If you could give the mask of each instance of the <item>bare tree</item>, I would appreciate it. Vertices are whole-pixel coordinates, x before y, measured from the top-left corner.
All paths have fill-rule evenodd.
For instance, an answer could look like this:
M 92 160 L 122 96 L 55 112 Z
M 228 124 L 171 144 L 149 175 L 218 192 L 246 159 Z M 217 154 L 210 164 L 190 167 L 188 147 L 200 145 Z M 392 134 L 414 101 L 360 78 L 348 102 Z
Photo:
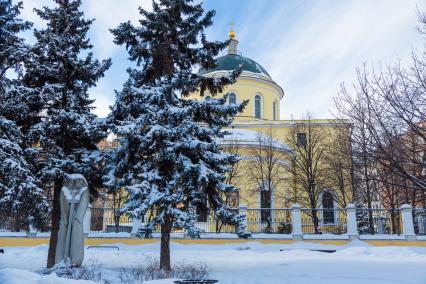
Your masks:
M 238 187 L 238 180 L 242 177 L 243 173 L 243 167 L 241 161 L 237 163 L 233 164 L 230 166 L 226 176 L 225 183 L 231 185 Z M 231 135 L 226 140 L 222 140 L 221 144 L 222 150 L 228 153 L 233 154 L 240 157 L 241 153 L 241 143 L 233 136 L 231 131 Z M 239 192 L 227 192 L 225 193 L 221 193 L 225 196 L 221 196 L 222 198 L 229 207 L 236 209 L 239 205 Z M 226 223 L 226 221 L 216 217 L 215 224 L 216 222 L 216 233 L 220 233 Z M 205 209 L 207 213 L 208 211 L 207 205 Z M 199 209 L 203 210 L 202 208 Z
M 309 114 L 303 122 L 299 122 L 294 124 L 287 139 L 287 144 L 292 148 L 292 152 L 287 155 L 292 164 L 286 168 L 292 176 L 294 191 L 297 195 L 293 199 L 304 207 L 311 209 L 310 213 L 314 226 L 314 230 L 316 234 L 320 233 L 319 224 L 318 212 L 317 208 L 320 203 L 319 197 L 322 190 L 327 187 L 327 165 L 326 161 L 327 151 L 329 147 L 324 129 L 314 122 Z
M 330 134 L 331 138 L 329 144 L 329 148 L 327 152 L 325 162 L 327 166 L 327 188 L 331 189 L 338 194 L 336 194 L 336 201 L 340 207 L 345 208 L 349 202 L 353 200 L 354 193 L 353 188 L 353 170 L 352 149 L 350 141 L 351 131 L 351 126 L 347 121 L 339 120 L 330 121 L 333 126 Z
M 258 133 L 256 140 L 256 144 L 250 148 L 249 160 L 247 164 L 246 171 L 247 176 L 252 185 L 252 193 L 256 194 L 260 194 L 261 202 L 261 207 L 268 209 L 273 207 L 273 203 L 272 196 L 279 198 L 278 190 L 284 181 L 285 159 L 285 152 L 288 150 L 285 145 L 277 140 L 274 129 L 270 128 L 264 133 Z M 267 223 L 266 231 L 271 230 L 271 219 L 272 217 L 271 210 L 262 210 L 261 215 L 261 221 Z
M 422 192 L 423 197 L 426 190 L 426 183 L 422 173 L 426 167 L 424 157 L 426 150 L 426 142 L 425 138 L 426 130 L 426 94 L 426 89 L 420 91 L 420 78 L 404 69 L 399 65 L 375 72 L 374 70 L 370 75 L 365 68 L 358 71 L 357 83 L 354 87 L 353 93 L 348 92 L 344 85 L 335 102 L 340 114 L 351 121 L 354 125 L 353 147 L 360 152 L 355 153 L 356 161 L 360 162 L 364 171 L 363 176 L 368 193 L 372 193 L 368 187 L 369 181 L 373 180 L 389 187 L 409 189 L 411 196 L 415 196 Z M 373 167 L 373 171 L 367 172 L 367 167 Z M 371 178 L 371 173 L 375 174 L 375 178 Z M 366 203 L 370 208 L 370 199 Z M 379 176 L 379 172 L 387 174 Z M 387 178 L 391 174 L 394 178 Z M 413 62 L 419 59 L 414 57 Z M 419 65 L 418 61 L 414 66 Z
M 227 172 L 225 183 L 230 184 L 237 185 L 238 181 L 242 176 L 244 172 L 243 167 L 241 161 L 230 166 L 228 173 Z M 221 145 L 223 150 L 228 153 L 235 154 L 233 155 L 241 156 L 241 143 L 237 140 L 231 135 L 230 139 L 225 140 L 227 141 L 222 141 Z M 239 197 L 234 195 L 239 193 L 235 192 L 223 197 L 227 204 L 232 207 L 238 207 L 238 204 L 234 203 L 235 197 L 237 197 L 237 201 Z

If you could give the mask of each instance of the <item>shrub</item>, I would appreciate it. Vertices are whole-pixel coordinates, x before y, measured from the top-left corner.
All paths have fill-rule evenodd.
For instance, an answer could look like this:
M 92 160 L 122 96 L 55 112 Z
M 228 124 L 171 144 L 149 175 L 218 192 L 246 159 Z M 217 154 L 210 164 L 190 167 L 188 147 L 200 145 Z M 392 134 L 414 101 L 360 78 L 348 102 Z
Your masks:
M 284 222 L 280 223 L 280 224 L 277 229 L 278 231 L 278 233 L 283 234 L 291 234 L 292 232 L 292 224 L 288 222 Z
M 91 259 L 88 265 L 78 267 L 74 267 L 67 265 L 60 267 L 58 267 L 55 271 L 58 276 L 70 279 L 79 280 L 90 280 L 94 282 L 101 282 L 107 284 L 106 280 L 102 280 L 102 265 L 98 263 L 98 261 L 94 259 Z
M 158 258 L 153 256 L 147 256 L 144 265 L 132 268 L 127 268 L 120 271 L 120 276 L 121 283 L 132 284 L 140 283 L 144 281 L 152 280 L 169 278 L 186 279 L 203 279 L 207 277 L 209 273 L 205 264 L 200 262 L 189 264 L 183 262 L 173 265 L 170 271 L 161 270 L 160 267 Z

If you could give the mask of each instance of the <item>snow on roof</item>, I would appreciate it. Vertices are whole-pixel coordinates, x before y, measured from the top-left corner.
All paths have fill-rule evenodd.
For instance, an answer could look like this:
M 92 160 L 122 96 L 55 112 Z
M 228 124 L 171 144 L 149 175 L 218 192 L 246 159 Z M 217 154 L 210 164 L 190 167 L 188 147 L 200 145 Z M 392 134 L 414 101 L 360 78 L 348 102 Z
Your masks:
M 235 143 L 233 144 L 255 145 L 259 145 L 259 137 L 262 139 L 266 138 L 266 135 L 256 131 L 243 129 L 225 129 L 229 133 L 219 140 L 223 144 L 228 144 Z M 291 151 L 291 148 L 286 144 L 274 139 L 272 142 L 274 148 L 279 148 L 286 151 Z

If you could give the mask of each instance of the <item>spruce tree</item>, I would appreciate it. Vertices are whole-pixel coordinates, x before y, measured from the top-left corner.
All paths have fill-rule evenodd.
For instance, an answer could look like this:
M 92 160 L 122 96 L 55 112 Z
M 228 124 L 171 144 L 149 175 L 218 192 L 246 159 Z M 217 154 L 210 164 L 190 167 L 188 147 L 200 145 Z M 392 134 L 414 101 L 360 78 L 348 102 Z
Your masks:
M 41 226 L 46 219 L 47 205 L 39 181 L 33 174 L 34 169 L 29 162 L 33 159 L 33 152 L 21 133 L 21 124 L 28 116 L 30 111 L 23 96 L 23 90 L 22 86 L 23 62 L 27 56 L 30 48 L 17 34 L 30 28 L 32 24 L 19 18 L 22 2 L 13 5 L 11 0 L 0 0 L 0 129 L 0 209 L 0 225 L 6 225 L 5 221 L 9 217 L 13 217 L 14 224 L 10 224 L 14 230 L 28 229 L 30 225 L 37 227 Z M 7 78 L 7 71 L 14 71 L 16 79 Z
M 173 228 L 184 229 L 191 237 L 198 237 L 201 231 L 195 227 L 195 208 L 207 199 L 216 216 L 229 223 L 235 224 L 237 233 L 242 237 L 247 237 L 241 216 L 235 215 L 221 198 L 224 194 L 237 191 L 235 187 L 225 183 L 225 175 L 238 158 L 234 155 L 223 152 L 216 140 L 224 135 L 223 128 L 231 124 L 235 115 L 244 108 L 247 102 L 236 105 L 226 104 L 226 98 L 211 97 L 222 91 L 224 86 L 234 83 L 241 70 L 235 70 L 221 77 L 204 77 L 193 71 L 197 68 L 209 69 L 215 67 L 215 57 L 229 42 L 208 42 L 203 31 L 211 24 L 215 11 L 205 13 L 201 4 L 193 4 L 191 0 L 153 0 L 153 12 L 140 9 L 141 17 L 140 26 L 134 26 L 129 22 L 120 24 L 117 28 L 112 30 L 116 44 L 126 46 L 131 59 L 138 67 L 128 70 L 129 78 L 122 90 L 116 94 L 116 102 L 109 117 L 109 121 L 115 134 L 119 137 L 120 145 L 116 152 L 115 162 L 105 179 L 107 184 L 111 184 L 114 180 L 128 191 L 129 197 L 124 209 L 135 217 L 140 217 L 150 212 L 152 217 L 148 220 L 144 231 L 148 236 L 157 224 L 161 227 L 160 269 L 170 270 L 170 234 Z M 189 94 L 197 92 L 203 97 L 207 90 L 210 96 L 203 100 L 189 99 Z
M 363 235 L 368 234 L 374 234 L 375 232 L 374 228 L 373 223 L 370 218 L 370 213 L 367 208 L 367 211 L 361 202 L 357 202 L 355 203 L 356 209 L 356 214 L 357 226 L 359 234 Z
M 83 173 L 89 182 L 89 188 L 92 193 L 97 183 L 93 178 L 100 177 L 98 171 L 101 154 L 97 147 L 97 143 L 106 136 L 102 124 L 91 111 L 93 100 L 89 98 L 88 89 L 96 85 L 98 80 L 111 65 L 111 60 L 100 61 L 94 58 L 87 34 L 93 21 L 84 18 L 84 14 L 79 9 L 81 5 L 81 0 L 54 0 L 56 4 L 54 8 L 45 7 L 34 11 L 47 23 L 47 27 L 41 30 L 34 30 L 36 41 L 34 46 L 32 59 L 26 66 L 27 70 L 25 78 L 25 82 L 29 89 L 29 96 L 34 101 L 40 102 L 42 106 L 41 122 L 30 130 L 38 142 L 43 153 L 43 157 L 40 161 L 40 177 L 45 185 L 51 185 L 53 192 L 52 224 L 47 267 L 51 267 L 54 263 L 56 243 L 59 226 L 59 197 L 64 175 L 68 173 Z

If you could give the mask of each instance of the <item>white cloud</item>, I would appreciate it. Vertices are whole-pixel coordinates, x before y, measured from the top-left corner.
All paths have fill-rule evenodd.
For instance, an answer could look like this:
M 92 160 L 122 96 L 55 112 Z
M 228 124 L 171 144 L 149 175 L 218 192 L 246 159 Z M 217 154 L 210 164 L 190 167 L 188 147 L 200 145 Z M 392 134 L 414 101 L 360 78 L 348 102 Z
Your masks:
M 105 79 L 101 79 L 98 83 L 96 87 L 96 88 L 91 89 L 90 94 L 92 99 L 96 99 L 93 105 L 95 108 L 93 111 L 97 116 L 102 117 L 106 117 L 110 111 L 108 107 L 114 104 L 114 97 L 112 88 L 108 84 Z
M 403 58 L 408 57 L 410 49 L 417 46 L 422 42 L 422 38 L 416 34 L 415 28 L 417 24 L 416 13 L 416 2 L 412 0 L 378 0 L 374 1 L 362 0 L 356 1 L 307 1 L 301 6 L 292 7 L 281 3 L 271 10 L 264 21 L 246 22 L 244 26 L 252 27 L 251 33 L 241 33 L 241 41 L 247 40 L 251 41 L 250 47 L 261 46 L 260 50 L 254 49 L 255 59 L 262 63 L 277 82 L 284 88 L 286 95 L 282 103 L 282 116 L 288 119 L 293 114 L 298 117 L 307 111 L 313 112 L 316 117 L 330 116 L 329 110 L 333 104 L 332 99 L 338 92 L 341 81 L 353 82 L 355 78 L 355 68 L 365 61 L 375 63 L 379 62 L 387 63 L 395 61 L 399 55 Z M 250 16 L 255 19 L 260 17 Z
M 109 29 L 117 27 L 121 22 L 131 21 L 135 23 L 140 17 L 138 7 L 142 7 L 149 10 L 151 9 L 151 0 L 104 0 L 100 1 L 94 0 L 83 0 L 82 5 L 82 9 L 85 13 L 85 18 L 94 18 L 95 22 L 92 26 L 90 31 L 93 36 L 92 42 L 95 48 L 95 51 L 99 57 L 103 58 L 112 56 L 116 52 L 118 48 L 113 42 L 113 37 L 109 30 Z M 34 23 L 34 28 L 43 28 L 45 24 L 33 10 L 35 8 L 41 9 L 44 6 L 49 6 L 51 7 L 55 5 L 52 0 L 24 0 L 24 8 L 21 15 L 25 20 L 28 20 Z
M 417 24 L 416 9 L 426 10 L 426 3 L 413 0 L 359 0 L 337 1 L 330 0 L 282 1 L 244 0 L 244 5 L 239 1 L 232 1 L 226 4 L 212 0 L 208 5 L 227 8 L 218 11 L 214 26 L 209 29 L 209 36 L 218 39 L 225 38 L 229 20 L 238 20 L 237 34 L 243 54 L 261 63 L 268 71 L 276 82 L 284 88 L 285 96 L 281 103 L 282 117 L 288 119 L 293 113 L 297 118 L 307 111 L 313 112 L 316 117 L 330 117 L 329 109 L 333 106 L 332 98 L 338 93 L 340 83 L 344 81 L 350 84 L 355 80 L 355 68 L 364 62 L 377 64 L 379 62 L 386 64 L 396 60 L 398 56 L 404 60 L 408 59 L 411 48 L 420 47 L 424 41 L 414 29 Z M 83 0 L 83 8 L 86 17 L 96 19 L 90 31 L 90 36 L 98 58 L 112 57 L 114 68 L 100 82 L 98 87 L 91 89 L 91 94 L 96 98 L 97 114 L 104 116 L 114 98 L 113 89 L 119 89 L 117 81 L 110 79 L 125 76 L 116 72 L 126 72 L 123 61 L 126 56 L 123 48 L 115 45 L 109 29 L 129 20 L 136 24 L 140 16 L 137 8 L 141 6 L 146 9 L 151 9 L 151 0 Z M 24 0 L 23 18 L 35 22 L 36 29 L 42 27 L 43 23 L 31 9 L 52 4 L 52 0 Z
M 113 56 L 119 47 L 113 43 L 113 36 L 110 32 L 109 29 L 117 27 L 120 23 L 130 21 L 136 24 L 140 16 L 138 8 L 139 7 L 150 10 L 151 8 L 151 0 L 104 0 L 100 1 L 88 0 L 83 1 L 83 8 L 87 18 L 96 18 L 91 30 L 94 36 L 93 41 L 97 55 L 102 58 Z
M 34 23 L 34 28 L 38 29 L 43 27 L 44 23 L 40 18 L 33 10 L 35 8 L 40 9 L 45 6 L 51 6 L 53 5 L 53 1 L 49 0 L 23 0 L 23 6 L 24 8 L 21 13 L 22 18 L 23 18 Z M 19 2 L 15 0 L 14 3 Z

